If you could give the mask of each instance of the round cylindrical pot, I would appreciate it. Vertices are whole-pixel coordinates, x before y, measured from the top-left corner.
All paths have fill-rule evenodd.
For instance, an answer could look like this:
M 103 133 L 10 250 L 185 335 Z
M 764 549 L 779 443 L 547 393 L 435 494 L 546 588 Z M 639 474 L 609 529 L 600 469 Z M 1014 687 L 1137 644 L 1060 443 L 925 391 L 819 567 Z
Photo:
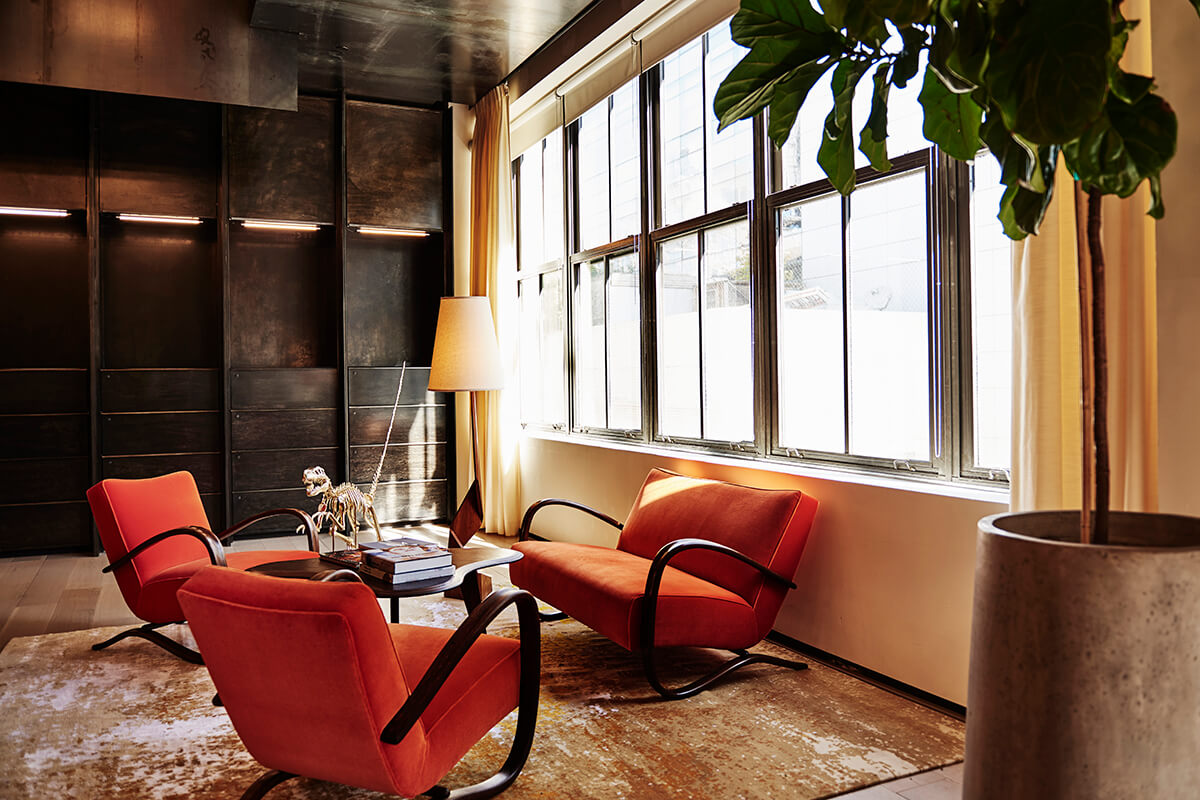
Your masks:
M 971 641 L 964 792 L 966 800 L 1157 799 L 1200 797 L 1200 519 L 1173 515 L 1114 512 L 1111 516 L 1109 546 L 1079 544 L 1079 512 L 1053 511 L 993 515 L 979 522 Z

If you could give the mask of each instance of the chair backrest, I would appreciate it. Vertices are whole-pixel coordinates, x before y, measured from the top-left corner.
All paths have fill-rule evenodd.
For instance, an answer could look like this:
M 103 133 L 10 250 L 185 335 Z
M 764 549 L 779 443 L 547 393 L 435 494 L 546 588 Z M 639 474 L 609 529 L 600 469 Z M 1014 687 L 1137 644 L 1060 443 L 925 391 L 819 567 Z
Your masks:
M 619 538 L 617 548 L 650 559 L 666 544 L 680 538 L 701 538 L 729 546 L 791 580 L 795 574 L 814 518 L 817 502 L 798 490 L 761 489 L 714 480 L 689 477 L 653 468 L 641 488 Z M 709 551 L 688 551 L 671 560 L 670 565 L 733 591 L 753 606 L 763 634 L 770 629 L 788 588 L 767 580 L 756 570 L 729 557 Z
M 249 752 L 267 768 L 395 794 L 394 770 L 420 764 L 428 749 L 424 728 L 420 721 L 398 747 L 381 744 L 381 731 L 411 692 L 374 593 L 360 583 L 307 581 L 263 576 L 222 567 L 204 567 L 177 592 L 179 600 L 230 719 Z
M 91 487 L 86 494 L 98 531 L 100 540 L 111 563 L 153 535 L 176 528 L 196 525 L 208 528 L 209 524 L 194 478 L 189 472 L 182 471 L 145 479 L 106 479 Z M 117 581 L 130 608 L 136 608 L 138 593 L 143 582 L 162 570 L 179 563 L 208 557 L 205 547 L 199 540 L 189 536 L 176 536 L 153 546 L 135 558 L 131 568 L 117 570 Z

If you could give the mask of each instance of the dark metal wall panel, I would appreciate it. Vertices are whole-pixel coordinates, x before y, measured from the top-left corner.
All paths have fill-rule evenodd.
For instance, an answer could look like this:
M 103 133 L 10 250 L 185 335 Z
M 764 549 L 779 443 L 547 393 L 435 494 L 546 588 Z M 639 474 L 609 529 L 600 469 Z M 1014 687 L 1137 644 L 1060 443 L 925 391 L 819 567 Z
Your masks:
M 106 95 L 101 102 L 99 196 L 101 210 L 108 211 L 212 217 L 216 212 L 216 194 L 220 139 L 219 106 L 129 95 Z
M 338 374 L 336 369 L 236 369 L 231 372 L 231 404 L 234 409 L 272 409 L 335 408 L 340 405 L 338 386 Z
M 349 102 L 347 106 L 347 197 L 348 219 L 351 224 L 369 224 L 411 228 L 440 230 L 443 224 L 442 183 L 442 112 L 413 109 L 363 102 Z
M 72 458 L 0 461 L 0 505 L 82 500 L 90 482 L 90 465 L 87 457 Z
M 90 403 L 87 371 L 83 369 L 62 370 L 48 369 L 14 369 L 0 371 L 0 414 L 11 414 L 88 412 Z
M 139 479 L 158 476 L 181 470 L 192 474 L 201 493 L 216 493 L 222 491 L 223 479 L 223 456 L 219 453 L 200 453 L 196 454 L 175 454 L 151 456 L 147 455 L 106 457 L 102 459 L 101 470 L 103 478 Z
M 388 448 L 381 473 L 381 482 L 391 482 L 446 477 L 446 445 L 402 444 L 391 443 Z M 361 485 L 370 485 L 384 448 L 380 446 L 356 446 L 350 448 L 350 468 L 352 481 Z
M 335 110 L 333 101 L 317 98 L 299 98 L 297 112 L 232 107 L 229 113 L 229 151 L 230 213 L 233 217 L 317 222 L 329 224 L 334 221 L 335 143 Z
M 0 458 L 49 458 L 83 456 L 88 455 L 90 435 L 88 414 L 53 414 L 49 415 L 0 415 Z
M 306 449 L 240 452 L 233 454 L 233 490 L 244 491 L 303 487 L 302 473 L 305 469 L 315 466 L 322 466 L 336 485 L 337 479 L 338 448 L 310 448 Z
M 230 340 L 231 360 L 233 367 L 334 367 L 337 363 L 337 255 L 332 233 L 327 228 L 315 233 L 298 233 L 282 231 L 257 231 L 236 227 L 231 232 L 230 277 Z
M 349 406 L 393 405 L 401 371 L 397 368 L 351 367 L 349 371 Z M 415 367 L 410 365 L 405 371 L 404 382 L 400 403 L 404 405 L 433 404 L 445 404 L 451 395 L 444 393 L 428 392 L 429 367 Z
M 101 450 L 105 456 L 123 455 L 221 452 L 222 446 L 222 430 L 221 415 L 216 412 L 155 412 L 151 413 L 106 414 L 100 418 Z
M 378 518 L 381 523 L 438 519 L 447 517 L 447 481 L 437 480 L 433 481 L 389 484 L 381 484 L 376 491 L 375 507 Z
M 233 520 L 241 520 L 263 511 L 280 508 L 296 508 L 312 513 L 317 508 L 317 500 L 308 497 L 303 489 L 236 492 L 233 497 Z M 251 536 L 257 533 L 271 533 L 294 532 L 300 522 L 295 516 L 281 516 L 257 523 L 241 536 Z
M 35 504 L 0 507 L 0 552 L 10 555 L 91 549 L 91 514 L 86 502 L 67 503 Z
M 216 259 L 215 225 L 183 226 L 106 220 L 101 227 L 102 365 L 108 368 L 166 367 L 216 367 L 220 360 L 220 282 Z
M 398 366 L 406 359 L 410 364 L 427 365 L 431 362 L 434 333 L 439 305 L 444 286 L 442 237 L 438 235 L 421 238 L 403 238 L 357 234 L 349 237 L 348 242 L 345 287 L 347 313 L 346 322 L 346 360 L 351 365 Z
M 88 155 L 88 96 L 82 92 L 0 82 L 0 106 L 10 122 L 0 126 L 0 205 L 82 209 L 85 204 L 85 184 Z
M 232 422 L 232 447 L 233 451 L 258 450 L 271 450 L 289 448 L 338 447 L 337 410 L 323 410 L 247 411 L 234 411 Z
M 58 367 L 87 368 L 90 350 L 88 304 L 88 242 L 82 213 L 68 218 L 40 218 L 0 217 L 0 265 L 3 269 L 5 303 L 0 318 L 0 340 L 9 344 L 0 350 L 0 367 Z
M 401 407 L 397 409 L 392 437 L 392 441 L 409 442 L 446 442 L 446 415 L 442 406 L 422 406 L 417 407 Z M 392 411 L 391 407 L 350 408 L 350 445 L 384 444 Z
M 219 372 L 214 369 L 160 369 L 150 370 L 133 369 L 129 370 L 101 370 L 100 407 L 103 412 L 220 410 Z
M 297 89 L 297 38 L 290 34 L 249 26 L 249 5 L 243 0 L 48 0 L 4 3 L 0 23 L 0 79 L 108 91 L 161 96 L 220 103 L 294 109 Z

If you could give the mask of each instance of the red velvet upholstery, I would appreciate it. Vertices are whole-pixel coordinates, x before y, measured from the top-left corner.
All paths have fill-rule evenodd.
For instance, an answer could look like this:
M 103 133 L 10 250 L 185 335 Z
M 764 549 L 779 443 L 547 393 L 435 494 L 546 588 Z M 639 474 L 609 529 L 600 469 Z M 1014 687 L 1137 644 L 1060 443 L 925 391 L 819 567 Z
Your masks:
M 103 547 L 111 563 L 154 535 L 177 528 L 197 525 L 209 530 L 209 523 L 194 479 L 190 473 L 182 471 L 157 477 L 137 480 L 107 479 L 90 488 L 87 496 Z M 135 557 L 130 565 L 115 570 L 115 576 L 127 605 L 136 616 L 151 623 L 179 622 L 184 619 L 174 593 L 197 569 L 211 563 L 204 545 L 192 536 L 179 535 L 161 541 Z M 311 551 L 271 550 L 227 554 L 227 564 L 242 569 L 272 561 L 314 557 Z
M 790 580 L 795 575 L 815 513 L 817 501 L 797 490 L 769 490 L 683 476 L 657 469 L 650 472 L 636 499 L 615 550 L 594 546 L 527 540 L 514 545 L 525 557 L 509 566 L 512 582 L 632 651 L 640 646 L 640 620 L 651 561 L 664 545 L 678 539 L 697 538 L 729 546 Z M 688 551 L 671 560 L 663 575 L 655 623 L 655 645 L 691 645 L 739 649 L 758 642 L 770 631 L 788 588 L 727 555 L 706 551 Z
M 432 788 L 475 742 L 517 706 L 520 666 L 518 641 L 485 635 L 476 641 L 414 727 L 397 746 L 380 742 L 381 733 L 454 631 L 403 625 L 387 626 L 373 592 L 362 584 L 294 581 L 210 566 L 201 568 L 177 594 L 230 719 L 249 752 L 267 768 L 409 797 Z

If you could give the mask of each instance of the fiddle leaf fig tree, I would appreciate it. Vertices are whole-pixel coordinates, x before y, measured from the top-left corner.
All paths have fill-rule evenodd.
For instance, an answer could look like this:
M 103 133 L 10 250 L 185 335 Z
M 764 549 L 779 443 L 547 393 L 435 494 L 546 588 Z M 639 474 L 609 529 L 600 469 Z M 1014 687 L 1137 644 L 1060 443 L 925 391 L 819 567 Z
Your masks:
M 1056 170 L 1060 157 L 1087 198 L 1088 266 L 1080 256 L 1081 311 L 1091 323 L 1082 357 L 1091 359 L 1095 379 L 1084 386 L 1085 413 L 1094 410 L 1093 439 L 1083 460 L 1095 459 L 1094 519 L 1085 490 L 1081 539 L 1098 543 L 1107 542 L 1108 460 L 1105 414 L 1107 384 L 1102 247 L 1100 239 L 1100 196 L 1130 197 L 1145 180 L 1149 184 L 1151 217 L 1163 216 L 1160 174 L 1175 152 L 1178 123 L 1168 103 L 1154 92 L 1153 78 L 1125 72 L 1119 64 L 1137 21 L 1124 18 L 1120 0 L 1076 0 L 1066 3 L 1037 0 L 823 0 L 819 9 L 806 0 L 744 0 L 731 22 L 732 40 L 749 50 L 717 89 L 712 108 L 722 128 L 768 109 L 767 135 L 779 147 L 789 138 L 799 110 L 820 78 L 831 71 L 832 108 L 824 123 L 816 159 L 835 188 L 846 195 L 855 188 L 855 144 L 875 170 L 888 171 L 887 120 L 889 92 L 919 79 L 924 136 L 949 156 L 968 162 L 985 149 L 999 163 L 1004 190 L 997 217 L 1012 240 L 1036 234 L 1054 193 Z M 865 120 L 853 119 L 853 101 L 857 91 L 871 92 L 870 112 Z M 1200 0 L 1189 1 L 1200 15 Z

